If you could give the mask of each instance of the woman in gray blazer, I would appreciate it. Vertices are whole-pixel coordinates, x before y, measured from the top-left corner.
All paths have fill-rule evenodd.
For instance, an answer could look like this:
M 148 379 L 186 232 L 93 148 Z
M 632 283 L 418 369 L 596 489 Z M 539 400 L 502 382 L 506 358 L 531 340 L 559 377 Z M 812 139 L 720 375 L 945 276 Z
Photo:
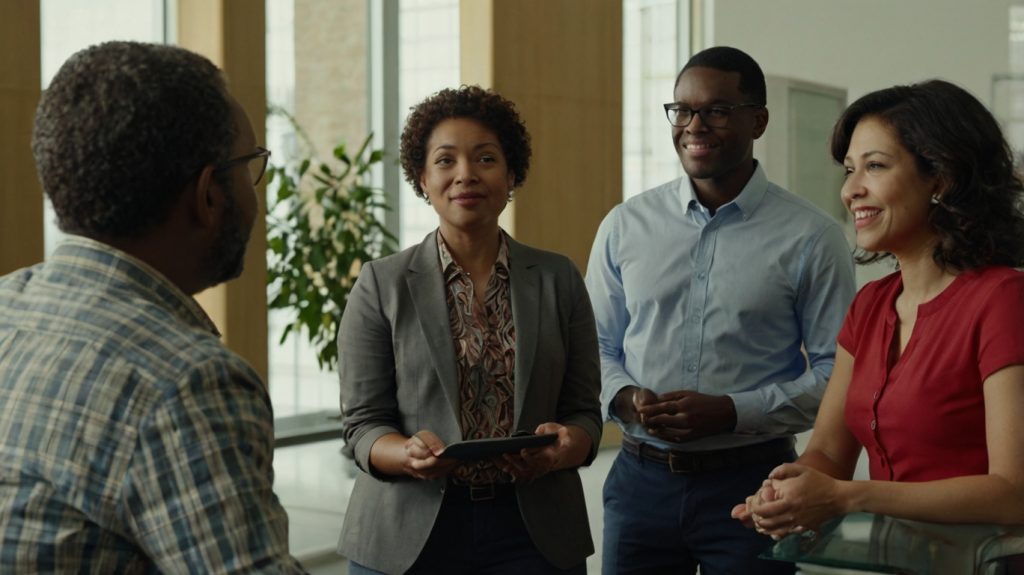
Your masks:
M 526 177 L 530 154 L 529 136 L 511 101 L 474 85 L 440 91 L 413 108 L 401 137 L 401 159 L 406 178 L 439 215 L 439 228 L 418 245 L 364 265 L 346 306 L 338 335 L 340 384 L 346 437 L 361 468 L 346 515 L 338 550 L 350 559 L 350 573 L 585 573 L 585 558 L 594 551 L 577 467 L 593 461 L 602 431 L 599 402 L 600 372 L 593 315 L 581 275 L 568 257 L 520 245 L 499 228 L 498 217 Z M 557 434 L 552 445 L 469 461 L 446 456 L 446 446 L 463 440 L 508 437 L 516 433 Z

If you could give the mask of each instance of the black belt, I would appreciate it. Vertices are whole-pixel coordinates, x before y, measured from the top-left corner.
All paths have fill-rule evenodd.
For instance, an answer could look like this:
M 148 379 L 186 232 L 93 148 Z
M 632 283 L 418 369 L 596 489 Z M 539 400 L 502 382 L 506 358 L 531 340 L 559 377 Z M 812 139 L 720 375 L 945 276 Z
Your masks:
M 661 449 L 639 441 L 629 436 L 623 436 L 622 448 L 626 453 L 667 465 L 673 473 L 683 474 L 729 470 L 763 463 L 785 457 L 793 452 L 794 438 L 780 438 L 757 444 L 727 449 L 689 452 L 685 451 Z
M 511 483 L 492 483 L 477 485 L 464 485 L 453 483 L 449 483 L 446 488 L 446 496 L 458 500 L 477 502 L 493 500 L 505 496 L 515 494 L 515 486 Z

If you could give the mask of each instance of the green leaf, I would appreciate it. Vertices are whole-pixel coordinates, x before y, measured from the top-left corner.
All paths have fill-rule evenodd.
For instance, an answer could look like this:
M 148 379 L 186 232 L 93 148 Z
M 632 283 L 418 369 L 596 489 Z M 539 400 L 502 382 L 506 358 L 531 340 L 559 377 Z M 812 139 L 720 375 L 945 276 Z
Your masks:
M 291 332 L 294 324 L 287 324 L 284 329 L 281 337 L 279 341 L 279 345 L 283 345 L 285 342 L 288 336 Z
M 268 308 L 273 309 L 279 309 L 286 306 L 288 303 L 288 299 L 285 293 L 279 292 L 277 296 L 272 299 L 268 304 Z
M 311 251 L 309 263 L 311 264 L 314 270 L 321 270 L 326 264 L 326 258 L 324 255 L 324 249 L 322 245 L 314 244 Z
M 327 341 L 318 354 L 318 363 L 321 369 L 333 370 L 336 364 L 337 356 L 337 347 L 336 340 L 332 338 L 328 341 Z
M 343 142 L 334 148 L 333 152 L 333 156 L 339 160 L 347 164 L 351 162 L 350 161 L 346 153 L 346 147 Z

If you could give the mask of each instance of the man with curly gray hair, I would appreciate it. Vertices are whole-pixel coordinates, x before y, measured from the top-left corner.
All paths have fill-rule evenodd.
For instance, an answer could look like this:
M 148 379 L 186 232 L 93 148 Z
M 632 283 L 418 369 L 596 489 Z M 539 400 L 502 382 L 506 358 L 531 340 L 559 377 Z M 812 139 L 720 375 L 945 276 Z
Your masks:
M 216 328 L 192 296 L 201 290 L 238 276 L 258 208 L 255 189 L 270 153 L 259 146 L 246 113 L 228 91 L 221 72 L 204 57 L 176 47 L 112 41 L 77 52 L 64 64 L 38 104 L 32 147 L 43 189 L 53 203 L 61 229 L 70 235 L 46 262 L 0 278 L 0 562 L 9 572 L 166 573 L 303 572 L 289 553 L 287 516 L 272 490 L 272 411 L 266 387 L 250 366 L 221 344 Z

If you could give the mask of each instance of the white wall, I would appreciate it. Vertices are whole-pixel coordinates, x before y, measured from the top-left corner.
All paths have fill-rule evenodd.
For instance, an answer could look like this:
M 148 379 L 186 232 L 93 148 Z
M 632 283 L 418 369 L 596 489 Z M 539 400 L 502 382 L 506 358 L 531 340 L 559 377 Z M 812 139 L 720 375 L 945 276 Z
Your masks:
M 954 82 L 969 90 L 986 103 L 990 103 L 991 75 L 1009 72 L 1009 7 L 1016 2 L 1009 0 L 712 0 L 714 4 L 713 44 L 735 46 L 751 54 L 761 65 L 765 73 L 786 76 L 848 88 L 851 101 L 872 90 L 938 77 Z

